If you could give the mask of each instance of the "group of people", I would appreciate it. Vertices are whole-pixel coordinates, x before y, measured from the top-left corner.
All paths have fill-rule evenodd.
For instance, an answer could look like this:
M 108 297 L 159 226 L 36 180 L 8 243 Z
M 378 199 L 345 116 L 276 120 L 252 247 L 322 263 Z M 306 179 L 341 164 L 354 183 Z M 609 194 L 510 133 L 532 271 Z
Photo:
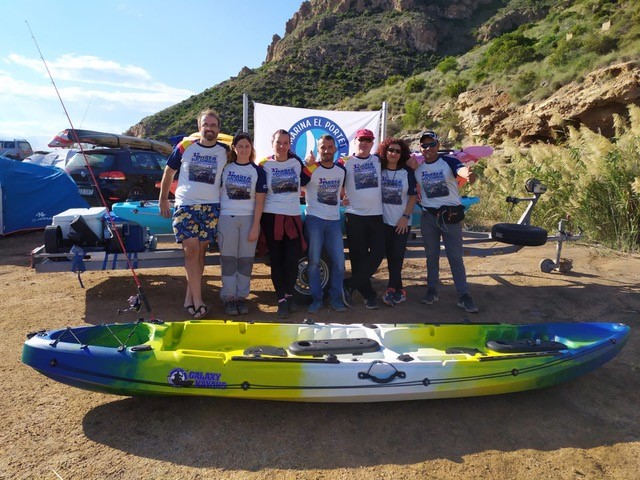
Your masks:
M 386 256 L 390 278 L 382 300 L 388 307 L 403 302 L 407 297 L 402 281 L 402 268 L 414 207 L 419 200 L 422 211 L 420 226 L 427 257 L 427 291 L 421 303 L 431 304 L 438 300 L 440 241 L 442 237 L 450 265 L 458 297 L 457 305 L 469 312 L 478 312 L 469 294 L 462 254 L 462 226 L 458 223 L 446 224 L 441 221 L 440 207 L 460 204 L 456 176 L 474 182 L 474 173 L 455 158 L 439 155 L 439 137 L 432 131 L 423 132 L 420 139 L 422 163 L 411 160 L 410 146 L 402 139 L 390 138 L 380 142 L 376 154 L 371 152 L 375 138 L 369 129 L 359 129 L 355 136 L 355 154 L 336 160 L 337 144 L 331 135 L 323 135 L 317 142 L 318 159 L 311 151 L 304 162 L 291 151 L 291 135 L 285 130 L 277 130 L 272 137 L 273 154 L 257 163 L 252 138 L 246 133 L 235 134 L 230 148 L 217 140 L 221 119 L 214 110 L 206 109 L 198 117 L 199 138 L 183 138 L 169 157 L 161 184 L 159 204 L 161 216 L 171 217 L 169 194 L 174 177 L 179 171 L 172 224 L 176 240 L 183 247 L 187 285 L 183 306 L 192 318 L 202 318 L 209 312 L 201 294 L 205 257 L 210 243 L 215 241 L 219 244 L 222 284 L 220 294 L 225 314 L 233 316 L 249 313 L 247 300 L 257 242 L 262 233 L 269 252 L 272 279 L 277 301 L 277 317 L 286 318 L 298 308 L 294 300 L 294 289 L 298 274 L 298 262 L 306 250 L 308 259 L 308 277 L 312 301 L 306 310 L 314 314 L 324 307 L 325 293 L 322 285 L 320 267 L 323 251 L 329 256 L 328 307 L 341 313 L 354 304 L 354 294 L 359 291 L 367 309 L 379 309 L 378 296 L 370 280 Z M 352 275 L 346 279 L 340 209 L 344 205 L 346 232 Z M 303 186 L 306 199 L 306 217 L 303 225 L 300 208 L 300 193 Z

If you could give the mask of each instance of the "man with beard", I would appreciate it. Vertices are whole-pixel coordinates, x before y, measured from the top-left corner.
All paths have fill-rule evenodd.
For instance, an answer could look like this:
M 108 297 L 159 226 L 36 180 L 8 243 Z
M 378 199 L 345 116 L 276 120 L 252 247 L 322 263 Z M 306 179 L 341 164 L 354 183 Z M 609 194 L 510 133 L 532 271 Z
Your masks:
M 202 298 L 202 278 L 204 270 L 205 255 L 209 245 L 215 238 L 217 223 L 220 211 L 220 175 L 227 161 L 228 146 L 216 141 L 220 130 L 220 117 L 213 109 L 205 109 L 198 117 L 199 139 L 187 138 L 178 143 L 168 160 L 162 179 L 159 200 L 160 215 L 167 218 L 171 215 L 171 207 L 168 197 L 171 185 L 178 169 L 180 173 L 175 194 L 175 211 L 173 215 L 173 229 L 177 242 L 182 244 L 185 260 L 187 287 L 183 306 L 193 318 L 203 318 L 207 313 L 208 309 Z

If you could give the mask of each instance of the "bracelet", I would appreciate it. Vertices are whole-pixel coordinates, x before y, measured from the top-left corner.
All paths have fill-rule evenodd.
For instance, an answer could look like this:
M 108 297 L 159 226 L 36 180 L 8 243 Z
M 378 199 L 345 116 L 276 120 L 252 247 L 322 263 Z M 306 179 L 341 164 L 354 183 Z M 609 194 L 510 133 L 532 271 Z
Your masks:
M 411 215 L 407 214 L 402 214 L 402 218 L 403 217 L 407 219 L 410 219 L 411 217 Z

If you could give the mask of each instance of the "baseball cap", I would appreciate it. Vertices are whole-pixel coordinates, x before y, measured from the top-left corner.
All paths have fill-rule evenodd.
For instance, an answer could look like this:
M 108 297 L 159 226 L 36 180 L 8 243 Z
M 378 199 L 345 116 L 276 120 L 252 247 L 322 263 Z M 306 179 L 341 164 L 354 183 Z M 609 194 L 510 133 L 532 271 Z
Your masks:
M 362 137 L 366 138 L 370 138 L 374 139 L 375 137 L 372 131 L 368 129 L 358 129 L 355 135 L 355 138 L 362 138 Z
M 435 132 L 431 130 L 427 130 L 427 131 L 422 132 L 420 138 L 420 142 L 422 142 L 425 137 L 428 137 L 435 141 L 438 141 L 439 143 L 439 137 Z

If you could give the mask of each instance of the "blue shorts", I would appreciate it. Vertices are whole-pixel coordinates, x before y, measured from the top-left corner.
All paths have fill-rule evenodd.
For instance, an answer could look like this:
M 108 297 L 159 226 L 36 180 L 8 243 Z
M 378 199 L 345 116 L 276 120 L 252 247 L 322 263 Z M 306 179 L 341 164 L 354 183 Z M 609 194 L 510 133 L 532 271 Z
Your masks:
M 220 212 L 220 203 L 208 204 L 185 205 L 178 207 L 174 213 L 172 225 L 177 243 L 181 243 L 184 239 L 193 238 L 197 238 L 202 242 L 212 242 L 215 240 L 218 220 Z

